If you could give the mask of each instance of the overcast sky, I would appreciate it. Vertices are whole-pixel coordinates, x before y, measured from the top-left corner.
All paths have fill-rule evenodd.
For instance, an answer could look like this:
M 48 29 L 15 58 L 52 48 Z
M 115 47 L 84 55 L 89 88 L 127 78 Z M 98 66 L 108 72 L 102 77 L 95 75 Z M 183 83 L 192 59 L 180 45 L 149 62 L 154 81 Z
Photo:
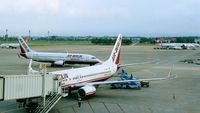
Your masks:
M 98 36 L 113 35 L 117 35 L 120 33 L 127 36 L 186 36 L 191 35 L 196 36 L 196 35 L 200 36 L 200 0 L 0 0 L 0 34 L 1 36 L 5 34 L 5 29 L 8 29 L 8 35 L 28 35 L 28 30 L 31 29 L 31 35 L 47 35 L 48 30 L 50 31 L 50 35 L 94 35 Z

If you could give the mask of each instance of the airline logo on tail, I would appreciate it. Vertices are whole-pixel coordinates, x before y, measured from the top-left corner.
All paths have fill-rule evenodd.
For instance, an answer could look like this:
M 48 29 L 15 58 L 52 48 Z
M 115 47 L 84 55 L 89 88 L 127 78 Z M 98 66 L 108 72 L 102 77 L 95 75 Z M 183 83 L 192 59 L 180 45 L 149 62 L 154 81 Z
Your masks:
M 21 47 L 22 53 L 24 53 L 31 51 L 29 49 L 29 48 L 23 39 L 20 37 L 19 40 L 19 42 L 22 48 Z
M 122 35 L 120 34 L 117 39 L 116 43 L 114 47 L 111 55 L 113 63 L 118 64 L 119 64 L 120 55 L 121 43 L 122 39 Z

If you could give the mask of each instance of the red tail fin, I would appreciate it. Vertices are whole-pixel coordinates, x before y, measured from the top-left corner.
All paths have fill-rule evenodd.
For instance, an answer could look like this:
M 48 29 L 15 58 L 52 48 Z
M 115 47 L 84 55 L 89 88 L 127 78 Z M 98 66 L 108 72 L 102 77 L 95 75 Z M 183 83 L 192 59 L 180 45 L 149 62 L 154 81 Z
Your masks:
M 110 60 L 114 63 L 117 64 L 119 64 L 120 60 L 120 52 L 121 48 L 122 36 L 123 35 L 119 34 L 115 44 L 113 48 L 112 52 L 109 59 Z

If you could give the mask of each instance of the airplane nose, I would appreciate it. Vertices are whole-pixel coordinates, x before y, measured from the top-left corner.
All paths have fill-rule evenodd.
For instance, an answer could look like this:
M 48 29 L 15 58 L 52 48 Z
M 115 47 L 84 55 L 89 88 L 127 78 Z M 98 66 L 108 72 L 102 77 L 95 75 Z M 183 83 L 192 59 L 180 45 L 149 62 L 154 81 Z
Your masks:
M 97 62 L 102 63 L 103 63 L 101 60 L 97 59 L 96 60 Z

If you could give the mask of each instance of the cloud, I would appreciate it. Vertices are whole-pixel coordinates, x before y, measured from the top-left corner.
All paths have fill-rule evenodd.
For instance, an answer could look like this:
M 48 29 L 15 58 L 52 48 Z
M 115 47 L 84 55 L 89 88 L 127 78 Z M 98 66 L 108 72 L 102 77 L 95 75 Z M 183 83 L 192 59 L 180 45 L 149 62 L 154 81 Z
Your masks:
M 1 4 L 0 5 L 0 12 L 3 13 L 31 13 L 29 14 L 33 13 L 37 13 L 42 14 L 47 13 L 52 14 L 58 12 L 60 3 L 60 0 L 0 0 Z
M 200 12 L 199 13 L 200 7 L 200 0 L 164 0 L 166 1 L 158 0 L 0 0 L 0 8 L 1 22 L 0 20 L 1 29 L 10 29 L 14 31 L 22 31 L 25 29 L 30 29 L 37 32 L 45 32 L 50 29 L 52 33 L 54 31 L 62 34 L 77 34 L 77 32 L 88 34 L 94 33 L 95 34 L 110 34 L 118 32 L 124 32 L 128 34 L 156 34 L 154 33 L 163 34 L 185 34 L 183 33 L 192 34 L 199 34 Z
M 118 3 L 115 2 L 117 1 L 110 0 L 113 2 L 102 0 L 67 0 L 62 2 L 63 5 L 62 8 L 64 16 L 69 17 L 76 18 L 80 17 L 85 18 L 95 18 L 110 17 L 115 18 L 113 17 L 120 16 L 128 16 L 130 11 L 129 8 L 130 7 L 121 6 L 120 4 L 122 1 Z M 115 4 L 115 5 L 113 4 L 114 2 Z

